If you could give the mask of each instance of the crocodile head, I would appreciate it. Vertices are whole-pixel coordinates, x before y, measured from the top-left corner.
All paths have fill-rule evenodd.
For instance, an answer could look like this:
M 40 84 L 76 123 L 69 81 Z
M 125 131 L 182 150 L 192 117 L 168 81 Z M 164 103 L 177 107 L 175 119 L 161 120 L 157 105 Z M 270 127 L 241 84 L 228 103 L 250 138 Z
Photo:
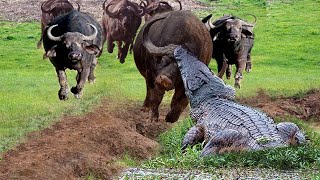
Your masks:
M 230 86 L 225 84 L 222 79 L 213 74 L 213 72 L 203 63 L 189 51 L 180 46 L 175 49 L 174 53 L 174 57 L 177 62 L 185 88 L 185 92 L 188 97 L 190 101 L 191 107 L 195 107 L 199 105 L 199 103 L 206 99 L 210 97 L 217 97 L 229 99 L 234 99 L 235 93 L 234 88 Z

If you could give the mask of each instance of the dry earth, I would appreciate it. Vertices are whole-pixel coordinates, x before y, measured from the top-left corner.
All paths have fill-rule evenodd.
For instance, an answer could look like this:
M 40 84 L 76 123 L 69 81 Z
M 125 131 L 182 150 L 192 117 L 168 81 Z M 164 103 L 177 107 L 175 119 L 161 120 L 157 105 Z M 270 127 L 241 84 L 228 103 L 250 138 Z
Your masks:
M 80 179 L 91 173 L 104 179 L 108 179 L 113 175 L 117 174 L 122 167 L 116 163 L 116 160 L 127 154 L 139 160 L 150 158 L 157 152 L 160 147 L 155 138 L 162 132 L 171 127 L 171 124 L 165 123 L 162 115 L 159 122 L 150 122 L 148 114 L 140 111 L 141 104 L 134 102 L 125 102 L 127 103 L 114 102 L 104 99 L 101 105 L 97 107 L 89 113 L 83 116 L 64 116 L 61 120 L 50 127 L 41 131 L 29 134 L 26 141 L 7 152 L 0 155 L 4 158 L 0 161 L 0 179 Z M 241 102 L 260 108 L 273 117 L 296 116 L 305 120 L 314 119 L 319 120 L 320 116 L 320 91 L 310 91 L 304 98 L 272 98 L 261 91 L 255 98 L 245 99 L 240 99 Z M 39 6 L 42 1 L 26 0 L 0 0 L 0 19 L 18 21 L 39 20 L 40 15 Z M 101 12 L 96 12 L 96 7 L 101 7 L 102 1 L 85 1 L 81 1 L 82 7 L 82 11 L 89 11 L 99 18 Z M 199 4 L 191 0 L 183 1 L 185 9 L 191 9 L 191 7 L 202 8 Z M 166 108 L 162 108 L 161 114 L 164 114 Z

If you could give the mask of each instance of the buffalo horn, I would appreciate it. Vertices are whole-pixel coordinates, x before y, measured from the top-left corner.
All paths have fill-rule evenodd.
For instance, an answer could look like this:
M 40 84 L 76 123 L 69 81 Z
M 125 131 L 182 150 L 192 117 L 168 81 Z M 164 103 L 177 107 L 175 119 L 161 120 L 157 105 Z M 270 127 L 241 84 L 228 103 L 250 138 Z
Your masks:
M 96 27 L 97 26 L 92 25 L 94 24 L 87 23 L 87 25 L 91 26 L 94 30 L 94 33 L 92 35 L 88 36 L 85 36 L 85 34 L 83 39 L 86 40 L 90 41 L 91 40 L 95 39 L 98 33 L 98 31 Z
M 50 10 L 46 10 L 45 11 L 44 6 L 46 2 L 43 2 L 41 6 L 41 9 L 43 13 L 50 13 Z
M 145 13 L 145 7 L 141 5 L 139 5 L 139 9 L 137 5 L 137 4 L 130 3 L 130 5 L 134 10 L 135 14 L 140 17 L 142 17 Z
M 211 29 L 213 29 L 215 27 L 212 22 L 211 19 L 213 17 L 210 17 L 208 21 L 208 24 Z
M 158 47 L 154 45 L 150 39 L 149 34 L 148 36 L 149 30 L 150 28 L 152 24 L 154 24 L 156 21 L 167 18 L 165 17 L 161 17 L 159 18 L 151 20 L 148 24 L 147 23 L 143 31 L 143 44 L 150 54 L 157 56 L 167 56 L 172 57 L 174 49 L 178 47 L 178 45 L 171 44 L 163 47 Z
M 62 37 L 63 36 L 60 36 L 56 37 L 52 35 L 51 31 L 53 28 L 58 26 L 58 24 L 54 24 L 56 25 L 52 25 L 48 28 L 47 33 L 48 38 L 53 41 L 61 41 Z
M 117 10 L 115 11 L 117 12 L 113 12 L 109 11 L 109 6 L 114 5 L 111 3 L 107 5 L 105 9 L 106 14 L 110 17 L 115 18 L 117 15 L 120 9 L 120 8 Z
M 77 1 L 76 3 L 78 7 L 77 11 L 80 12 L 80 5 Z

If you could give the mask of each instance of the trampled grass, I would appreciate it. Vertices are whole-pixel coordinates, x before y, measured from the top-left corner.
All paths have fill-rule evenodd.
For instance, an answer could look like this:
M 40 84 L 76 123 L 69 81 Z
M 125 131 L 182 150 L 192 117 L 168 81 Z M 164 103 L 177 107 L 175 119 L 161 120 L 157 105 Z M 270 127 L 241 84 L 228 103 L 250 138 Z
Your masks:
M 128 100 L 143 101 L 145 93 L 145 84 L 144 80 L 135 67 L 132 55 L 128 56 L 125 64 L 120 64 L 116 59 L 116 53 L 109 54 L 105 51 L 100 59 L 96 72 L 97 81 L 95 85 L 85 84 L 83 98 L 79 100 L 74 98 L 71 93 L 68 101 L 60 101 L 57 95 L 59 87 L 54 68 L 48 60 L 42 60 L 43 49 L 36 49 L 36 43 L 40 35 L 40 24 L 36 22 L 23 23 L 9 22 L 0 22 L 0 115 L 0 152 L 9 149 L 22 139 L 28 132 L 38 130 L 51 124 L 64 114 L 83 114 L 99 103 L 102 96 L 118 100 Z M 250 74 L 244 72 L 244 78 L 241 89 L 237 91 L 237 96 L 252 96 L 259 89 L 264 89 L 272 95 L 284 95 L 288 96 L 314 88 L 320 89 L 318 73 L 320 68 L 319 58 L 320 26 L 319 21 L 320 1 L 307 0 L 295 1 L 270 1 L 266 2 L 257 0 L 223 0 L 215 2 L 206 2 L 217 8 L 213 12 L 217 18 L 223 14 L 231 13 L 238 16 L 246 18 L 248 13 L 255 14 L 258 20 L 255 30 L 256 39 L 252 54 L 253 70 Z M 163 158 L 163 166 L 171 166 L 177 159 L 171 158 L 178 156 L 177 163 L 183 164 L 179 167 L 200 165 L 206 165 L 215 160 L 203 160 L 199 162 L 198 157 L 199 151 L 190 149 L 187 156 L 177 155 L 180 147 L 178 145 L 190 124 L 186 119 L 181 128 L 172 130 L 163 136 L 172 138 L 170 143 L 164 143 L 164 147 L 168 150 L 159 159 Z M 75 84 L 75 71 L 68 71 L 69 87 Z M 159 166 L 157 160 L 153 160 L 145 164 L 149 166 Z M 202 18 L 210 12 L 196 12 Z M 213 60 L 210 66 L 216 71 L 216 64 Z M 250 161 L 240 159 L 229 162 L 237 163 L 237 161 Z M 310 167 L 316 164 L 298 166 L 301 167 Z M 253 162 L 252 167 L 261 162 Z M 314 154 L 310 147 L 310 156 Z M 233 80 L 229 80 L 228 83 L 233 84 Z M 228 157 L 223 158 L 229 161 Z

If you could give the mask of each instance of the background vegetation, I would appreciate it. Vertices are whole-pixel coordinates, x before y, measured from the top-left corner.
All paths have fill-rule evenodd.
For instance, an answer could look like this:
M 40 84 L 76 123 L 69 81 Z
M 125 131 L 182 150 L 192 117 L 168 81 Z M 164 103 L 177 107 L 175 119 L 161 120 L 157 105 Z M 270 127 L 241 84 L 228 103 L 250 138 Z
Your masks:
M 89 111 L 94 106 L 100 102 L 101 97 L 105 97 L 118 100 L 129 100 L 142 102 L 145 94 L 145 85 L 144 80 L 136 69 L 131 54 L 127 58 L 125 64 L 120 64 L 116 59 L 116 53 L 112 54 L 104 53 L 100 59 L 96 70 L 97 82 L 93 85 L 86 84 L 82 100 L 74 99 L 71 93 L 68 101 L 60 101 L 57 95 L 59 87 L 54 69 L 50 62 L 42 59 L 43 50 L 35 47 L 40 35 L 40 24 L 36 22 L 21 23 L 1 21 L 0 26 L 0 115 L 0 152 L 7 150 L 23 139 L 26 133 L 44 128 L 51 124 L 64 114 L 82 114 Z M 195 12 L 201 18 L 213 12 L 215 19 L 225 14 L 233 14 L 252 21 L 252 17 L 247 14 L 253 14 L 257 16 L 257 24 L 255 28 L 255 45 L 252 53 L 253 65 L 253 71 L 249 74 L 245 73 L 241 89 L 237 91 L 237 96 L 252 97 L 258 89 L 263 89 L 273 96 L 281 95 L 290 96 L 315 88 L 320 89 L 320 83 L 318 75 L 320 63 L 319 59 L 320 19 L 320 0 L 301 0 L 297 1 L 291 0 L 264 1 L 258 0 L 221 0 L 219 1 L 202 1 L 213 7 L 213 10 Z M 187 168 L 209 166 L 213 167 L 230 166 L 234 163 L 243 166 L 305 168 L 319 167 L 319 143 L 312 143 L 307 146 L 294 149 L 288 148 L 279 153 L 275 150 L 265 152 L 249 153 L 239 157 L 233 154 L 206 159 L 198 159 L 199 147 L 189 150 L 187 154 L 183 156 L 178 153 L 183 135 L 192 123 L 188 119 L 179 123 L 170 131 L 160 137 L 165 149 L 160 157 L 146 163 L 144 167 L 180 167 Z M 75 72 L 69 70 L 68 75 L 70 88 L 75 84 Z M 308 131 L 309 136 L 316 142 L 317 137 Z M 213 60 L 210 65 L 216 72 L 216 64 Z M 227 83 L 233 84 L 233 80 L 228 80 Z

